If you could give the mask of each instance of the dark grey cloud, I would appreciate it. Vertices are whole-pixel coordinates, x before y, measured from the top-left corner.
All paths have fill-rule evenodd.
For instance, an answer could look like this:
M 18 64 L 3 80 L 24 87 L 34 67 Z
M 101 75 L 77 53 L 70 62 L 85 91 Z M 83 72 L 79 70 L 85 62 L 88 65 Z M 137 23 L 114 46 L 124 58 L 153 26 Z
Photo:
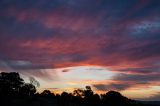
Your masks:
M 1 38 L 8 38 L 7 40 L 16 38 L 17 39 L 32 39 L 32 40 L 34 39 L 45 38 L 45 39 L 49 37 L 54 37 L 54 35 L 58 34 L 58 31 L 54 29 L 50 29 L 46 28 L 39 23 L 35 22 L 36 21 L 22 22 L 24 23 L 19 22 L 14 18 L 9 17 L 5 18 L 7 17 L 1 17 L 0 20 L 0 26 L 1 30 L 0 28 L 1 33 L 4 33 L 1 36 Z
M 160 92 L 156 92 L 158 93 L 154 94 L 151 96 L 147 98 L 142 99 L 142 100 L 149 101 L 159 101 L 160 99 Z
M 107 86 L 103 84 L 93 84 L 92 86 L 99 90 L 104 91 L 108 90 L 109 89 L 105 87 Z
M 152 67 L 154 68 L 150 67 L 145 67 L 147 68 L 144 67 L 142 68 L 130 68 L 120 69 L 117 71 L 129 72 L 135 74 L 133 73 L 146 74 L 159 73 L 160 71 L 160 67 Z
M 67 69 L 63 69 L 65 70 L 62 70 L 62 72 L 69 72 L 71 70 Z
M 129 81 L 142 82 L 140 81 L 145 82 L 156 81 L 160 81 L 160 79 L 159 75 L 160 75 L 158 71 L 157 73 L 149 74 L 118 74 L 116 77 L 115 75 L 113 79 L 115 80 L 122 81 Z
M 41 69 L 44 67 L 36 65 L 29 61 L 21 60 L 0 60 L 0 69 L 3 70 L 3 68 L 5 72 L 5 69 L 10 69 L 18 71 L 20 70 L 24 70 L 37 69 Z
M 51 76 L 45 69 L 43 66 L 33 64 L 33 63 L 29 61 L 19 60 L 0 60 L 0 72 L 19 72 L 19 73 L 28 77 L 35 77 L 45 80 L 53 80 L 58 79 L 58 77 L 55 71 L 53 71 L 54 75 Z
M 64 53 L 65 54 L 58 53 L 60 54 L 56 54 L 53 58 L 52 57 L 53 61 L 60 63 L 58 62 L 69 62 L 67 61 L 74 62 L 79 62 L 83 61 L 88 60 L 89 57 L 86 55 L 85 55 L 78 53 L 72 53 L 68 54 Z
M 97 84 L 91 85 L 94 87 L 99 90 L 103 91 L 112 90 L 119 90 L 117 91 L 125 90 L 130 87 L 133 86 L 135 86 L 128 83 L 120 83 L 122 84 L 116 83 L 112 83 L 110 84 Z

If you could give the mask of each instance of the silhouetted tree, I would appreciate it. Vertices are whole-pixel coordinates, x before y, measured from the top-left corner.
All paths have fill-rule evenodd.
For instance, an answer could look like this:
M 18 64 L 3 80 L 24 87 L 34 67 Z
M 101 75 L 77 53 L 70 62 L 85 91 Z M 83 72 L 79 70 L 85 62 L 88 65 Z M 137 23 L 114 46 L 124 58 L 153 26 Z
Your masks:
M 30 79 L 30 83 L 25 83 L 23 79 L 21 78 L 20 78 L 19 74 L 14 72 L 10 73 L 6 73 L 2 72 L 4 73 L 0 73 L 0 101 L 1 99 L 0 106 L 7 106 L 154 106 L 156 105 L 146 104 L 140 103 L 133 100 L 131 100 L 125 97 L 118 92 L 114 91 L 110 91 L 105 94 L 101 95 L 101 97 L 97 94 L 94 93 L 90 86 L 86 86 L 85 89 L 77 89 L 73 91 L 73 93 L 62 92 L 61 94 L 56 94 L 56 97 L 52 92 L 48 90 L 44 90 L 41 94 L 37 93 L 36 92 L 36 87 L 38 87 L 40 85 L 38 81 L 31 77 Z
M 80 98 L 84 96 L 84 90 L 80 89 L 77 89 L 73 91 L 73 95 L 77 97 L 81 97 Z
M 124 106 L 130 106 L 131 100 L 130 100 L 127 98 L 123 96 L 118 92 L 114 91 L 110 91 L 108 92 L 104 95 L 102 97 L 102 101 L 103 99 L 104 103 L 110 105 L 115 106 L 119 105 Z
M 84 96 L 85 98 L 89 98 L 93 96 L 93 92 L 90 86 L 86 86 L 86 89 L 84 91 Z
M 34 77 L 30 77 L 29 79 L 31 84 L 35 86 L 36 87 L 40 87 L 40 84 Z
M 0 74 L 0 94 L 4 96 L 12 96 L 25 95 L 29 95 L 29 96 L 34 94 L 36 92 L 36 88 L 33 84 L 29 83 L 25 83 L 23 79 L 21 78 L 20 77 L 19 73 L 14 72 L 8 73 L 3 72 L 1 73 Z
M 41 94 L 42 96 L 49 97 L 55 97 L 55 94 L 53 92 L 52 94 L 50 90 L 44 90 Z
M 3 95 L 7 96 L 8 94 L 8 96 L 15 95 L 19 93 L 20 93 L 20 89 L 24 83 L 24 80 L 21 78 L 20 78 L 19 74 L 14 72 L 8 73 L 3 72 L 1 73 L 0 74 L 0 94 Z
M 36 92 L 36 88 L 33 84 L 29 83 L 27 83 L 23 84 L 24 85 L 20 88 L 20 92 L 21 94 L 30 96 L 35 94 Z
M 62 92 L 61 94 L 61 98 L 59 102 L 61 106 L 69 106 L 69 105 L 71 101 L 72 95 L 66 92 Z
M 92 97 L 92 99 L 91 99 L 94 105 L 96 106 L 101 104 L 101 100 L 99 95 L 98 94 L 94 94 Z

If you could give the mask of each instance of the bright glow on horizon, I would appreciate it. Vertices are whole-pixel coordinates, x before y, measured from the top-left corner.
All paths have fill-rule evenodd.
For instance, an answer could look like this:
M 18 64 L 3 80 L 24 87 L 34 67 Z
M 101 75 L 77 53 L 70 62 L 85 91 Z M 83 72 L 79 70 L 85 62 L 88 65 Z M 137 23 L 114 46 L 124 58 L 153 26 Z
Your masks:
M 106 93 L 107 91 L 108 90 L 113 90 L 109 88 L 107 88 L 107 90 L 99 90 L 92 86 L 93 84 L 101 84 L 108 85 L 116 83 L 118 84 L 119 83 L 120 85 L 120 82 L 114 82 L 114 76 L 115 76 L 121 73 L 117 72 L 115 72 L 106 67 L 100 66 L 73 66 L 75 67 L 70 67 L 51 69 L 45 69 L 41 70 L 43 74 L 44 73 L 45 73 L 49 76 L 48 79 L 36 77 L 36 79 L 40 82 L 41 86 L 42 87 L 38 88 L 38 92 L 40 92 L 46 89 L 50 90 L 55 93 L 60 93 L 64 91 L 67 92 L 71 92 L 75 89 L 80 88 L 86 88 L 84 87 L 88 85 L 93 87 L 92 88 L 94 91 L 95 92 L 99 94 Z M 145 88 L 142 86 L 134 86 L 121 91 L 122 94 L 130 98 L 136 99 L 140 99 L 147 98 L 153 95 L 159 91 L 160 90 L 159 86 L 151 86 L 147 88 Z M 21 75 L 24 79 L 24 80 L 28 82 L 28 75 L 21 74 Z M 127 81 L 126 82 L 127 84 Z
M 51 76 L 50 77 L 49 79 L 37 78 L 39 77 L 35 78 L 40 82 L 41 86 L 39 89 L 40 91 L 44 89 L 52 89 L 52 87 L 55 91 L 55 88 L 60 89 L 66 90 L 64 89 L 69 88 L 73 90 L 75 88 L 83 88 L 87 85 L 89 85 L 93 84 L 98 81 L 108 80 L 112 79 L 113 76 L 117 74 L 109 70 L 105 67 L 97 66 L 77 66 L 73 67 L 59 68 L 53 69 L 46 69 L 42 70 L 44 74 L 45 73 L 46 73 Z M 22 75 L 25 80 L 27 81 L 27 76 Z M 68 92 L 68 89 L 67 90 Z
M 63 80 L 70 80 L 68 81 L 72 80 L 76 81 L 77 80 L 101 80 L 110 79 L 113 75 L 114 77 L 114 73 L 108 70 L 107 68 L 98 66 L 78 66 L 74 67 L 64 68 L 64 70 L 60 71 L 58 71 L 58 75 L 61 75 L 59 76 L 65 79 Z M 64 71 L 69 71 L 67 72 L 62 72 Z

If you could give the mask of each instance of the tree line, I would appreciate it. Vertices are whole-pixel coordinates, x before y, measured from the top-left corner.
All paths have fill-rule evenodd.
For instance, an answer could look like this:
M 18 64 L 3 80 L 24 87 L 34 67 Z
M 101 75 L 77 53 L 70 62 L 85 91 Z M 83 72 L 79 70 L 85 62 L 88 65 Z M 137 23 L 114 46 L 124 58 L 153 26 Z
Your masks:
M 134 100 L 129 99 L 126 97 L 125 97 L 118 92 L 114 91 L 108 91 L 107 93 L 99 95 L 93 92 L 92 88 L 90 86 L 86 86 L 85 89 L 77 89 L 75 90 L 71 93 L 63 92 L 60 94 L 55 94 L 48 90 L 44 90 L 43 92 L 39 93 L 37 91 L 37 87 L 41 86 L 40 85 L 38 81 L 31 77 L 30 79 L 30 83 L 25 83 L 23 79 L 20 77 L 19 73 L 13 72 L 7 73 L 5 72 L 1 72 L 0 75 L 0 97 L 1 103 L 0 101 L 0 106 L 152 106 L 150 105 L 145 105 L 141 103 Z

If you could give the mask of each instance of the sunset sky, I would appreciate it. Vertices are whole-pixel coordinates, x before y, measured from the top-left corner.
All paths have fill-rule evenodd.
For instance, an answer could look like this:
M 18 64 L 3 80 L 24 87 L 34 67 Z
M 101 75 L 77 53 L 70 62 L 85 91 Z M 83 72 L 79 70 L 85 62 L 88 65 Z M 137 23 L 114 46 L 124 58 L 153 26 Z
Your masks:
M 91 86 L 96 93 L 104 93 L 110 90 L 115 90 L 119 91 L 124 95 L 130 98 L 142 100 L 160 100 L 160 0 L 0 0 L 0 72 L 10 72 L 15 71 L 20 73 L 27 82 L 29 77 L 33 77 L 39 81 L 41 85 L 38 89 L 40 91 L 47 89 L 56 92 L 66 91 L 70 92 L 77 88 L 83 88 L 87 85 Z

